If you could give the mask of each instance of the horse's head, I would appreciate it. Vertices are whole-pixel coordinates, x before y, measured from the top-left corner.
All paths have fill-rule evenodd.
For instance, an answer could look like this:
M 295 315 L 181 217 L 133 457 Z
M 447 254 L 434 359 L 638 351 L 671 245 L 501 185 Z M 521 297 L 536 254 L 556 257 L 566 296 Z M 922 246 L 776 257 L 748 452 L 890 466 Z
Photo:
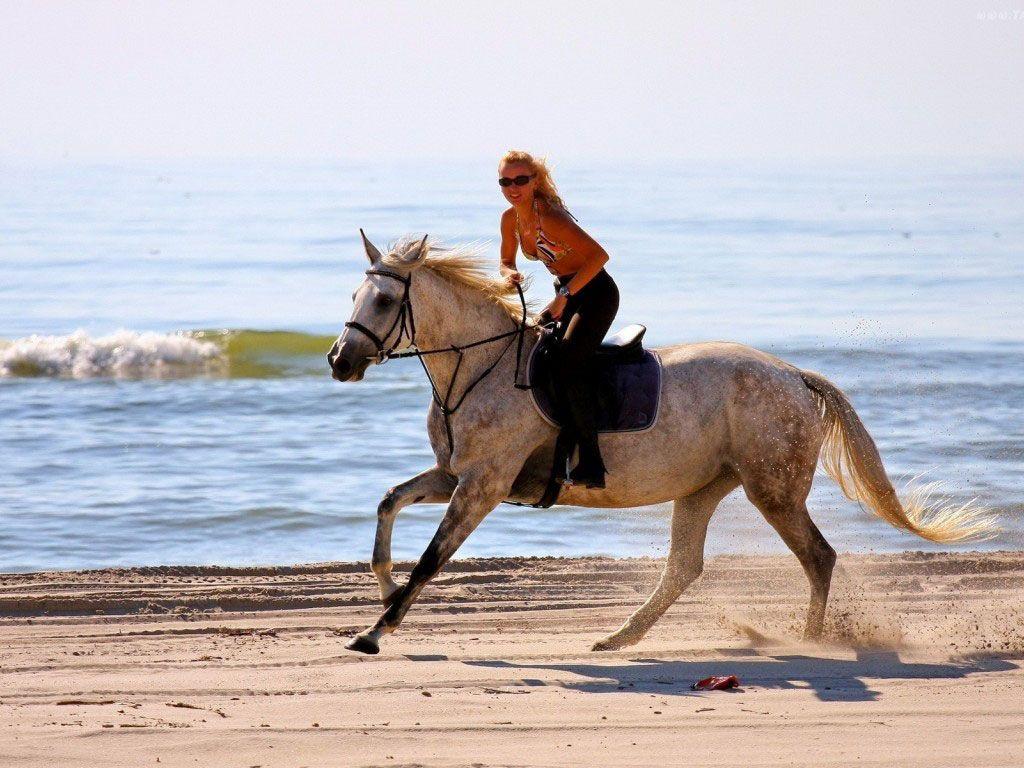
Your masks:
M 429 250 L 426 236 L 420 241 L 403 241 L 385 257 L 360 231 L 370 266 L 363 281 L 353 294 L 353 311 L 345 329 L 335 342 L 327 357 L 334 378 L 339 381 L 360 381 L 371 362 L 380 362 L 384 353 L 401 347 L 403 343 L 411 343 L 412 325 L 408 304 L 412 273 L 423 261 Z

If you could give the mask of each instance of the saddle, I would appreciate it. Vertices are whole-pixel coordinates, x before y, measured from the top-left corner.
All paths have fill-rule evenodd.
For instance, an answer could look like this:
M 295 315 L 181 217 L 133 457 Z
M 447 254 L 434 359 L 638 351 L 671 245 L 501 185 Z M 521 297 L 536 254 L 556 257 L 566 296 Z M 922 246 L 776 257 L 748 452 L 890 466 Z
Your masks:
M 642 340 L 647 328 L 639 324 L 631 324 L 605 339 L 591 360 L 595 384 L 598 432 L 616 432 L 641 431 L 651 427 L 656 418 L 659 406 L 661 385 L 661 362 L 652 351 L 643 348 Z M 531 353 L 527 368 L 532 400 L 539 414 L 552 426 L 561 427 L 565 418 L 559 413 L 559 395 L 555 392 L 551 369 L 557 340 L 552 332 L 546 329 Z
M 647 328 L 634 323 L 605 339 L 590 361 L 596 384 L 596 419 L 599 433 L 632 432 L 647 430 L 654 424 L 659 410 L 661 387 L 661 360 L 651 351 L 643 348 L 642 340 Z M 567 461 L 574 448 L 574 439 L 567 430 L 561 430 L 553 445 L 539 452 L 528 460 L 512 488 L 520 498 L 540 494 L 536 503 L 506 501 L 514 505 L 547 508 L 556 502 L 562 488 L 561 481 Z M 541 337 L 531 351 L 527 366 L 527 376 L 532 402 L 543 419 L 560 429 L 565 420 L 560 411 L 561 398 L 554 388 L 552 361 L 558 339 L 550 328 L 543 328 Z

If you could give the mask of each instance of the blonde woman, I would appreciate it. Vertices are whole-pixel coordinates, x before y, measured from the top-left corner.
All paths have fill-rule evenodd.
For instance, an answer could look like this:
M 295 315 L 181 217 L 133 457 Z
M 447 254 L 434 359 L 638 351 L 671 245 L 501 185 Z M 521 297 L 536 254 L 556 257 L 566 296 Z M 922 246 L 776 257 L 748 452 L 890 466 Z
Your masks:
M 500 188 L 511 207 L 502 214 L 500 271 L 510 283 L 520 283 L 524 277 L 516 268 L 517 249 L 528 259 L 540 261 L 555 277 L 556 296 L 541 313 L 541 321 L 558 320 L 562 331 L 554 359 L 556 383 L 572 425 L 568 425 L 579 444 L 579 461 L 569 475 L 569 482 L 592 488 L 603 488 L 605 471 L 598 444 L 591 358 L 607 332 L 618 310 L 619 294 L 616 284 L 604 268 L 609 258 L 605 250 L 578 225 L 559 196 L 549 169 L 543 160 L 523 151 L 510 151 L 502 158 L 498 170 Z

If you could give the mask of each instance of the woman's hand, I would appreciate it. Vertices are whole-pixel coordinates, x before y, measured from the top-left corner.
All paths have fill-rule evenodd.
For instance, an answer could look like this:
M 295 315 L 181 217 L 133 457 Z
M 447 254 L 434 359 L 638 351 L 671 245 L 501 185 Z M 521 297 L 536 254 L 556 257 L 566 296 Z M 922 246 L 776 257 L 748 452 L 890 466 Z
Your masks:
M 541 314 L 542 317 L 546 316 L 554 320 L 559 320 L 565 308 L 567 301 L 566 297 L 557 294 L 554 299 L 545 307 Z
M 519 285 L 523 282 L 524 278 L 523 274 L 516 270 L 513 270 L 506 273 L 505 276 L 506 283 L 510 286 Z

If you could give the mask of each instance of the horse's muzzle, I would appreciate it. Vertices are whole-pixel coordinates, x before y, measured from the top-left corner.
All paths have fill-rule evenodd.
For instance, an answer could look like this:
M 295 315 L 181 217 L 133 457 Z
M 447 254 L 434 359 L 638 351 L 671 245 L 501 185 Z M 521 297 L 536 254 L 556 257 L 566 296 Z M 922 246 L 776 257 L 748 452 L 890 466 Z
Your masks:
M 326 357 L 332 372 L 332 377 L 336 380 L 342 382 L 353 380 L 357 381 L 361 379 L 369 361 L 364 358 L 360 358 L 357 363 L 352 361 L 350 351 L 347 355 L 337 340 Z

